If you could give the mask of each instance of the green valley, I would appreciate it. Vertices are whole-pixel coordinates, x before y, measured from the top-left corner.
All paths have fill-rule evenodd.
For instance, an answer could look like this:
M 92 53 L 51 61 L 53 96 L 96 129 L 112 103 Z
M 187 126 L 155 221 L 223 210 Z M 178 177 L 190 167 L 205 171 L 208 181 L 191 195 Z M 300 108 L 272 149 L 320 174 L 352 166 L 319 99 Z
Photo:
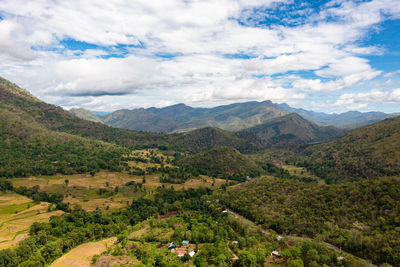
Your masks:
M 221 123 L 199 129 L 170 133 L 155 130 L 173 124 L 163 118 L 154 124 L 147 114 L 137 115 L 144 124 L 153 123 L 153 131 L 136 131 L 109 127 L 82 109 L 73 111 L 82 119 L 59 107 L 45 103 L 7 80 L 0 79 L 0 266 L 233 266 L 369 266 L 373 264 L 384 266 L 399 266 L 400 188 L 399 117 L 391 118 L 347 132 L 331 126 L 321 126 L 296 114 L 284 112 L 269 102 L 223 106 L 214 110 L 218 116 L 210 118 Z M 189 107 L 180 105 L 162 111 L 174 120 L 186 121 L 185 129 L 197 128 L 193 122 L 210 115 L 209 110 L 193 110 Z M 157 109 L 150 109 L 153 117 L 161 112 Z M 261 110 L 266 113 L 260 117 L 256 114 Z

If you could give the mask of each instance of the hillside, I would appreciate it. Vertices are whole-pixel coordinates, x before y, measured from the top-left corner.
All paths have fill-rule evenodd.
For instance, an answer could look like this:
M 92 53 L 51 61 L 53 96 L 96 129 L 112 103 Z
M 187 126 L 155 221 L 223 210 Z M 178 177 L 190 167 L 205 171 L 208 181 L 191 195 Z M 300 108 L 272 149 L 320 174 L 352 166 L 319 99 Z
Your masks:
M 373 181 L 366 181 L 336 185 L 330 185 L 318 186 L 275 178 L 258 178 L 246 183 L 235 186 L 218 196 L 221 202 L 233 210 L 258 223 L 263 225 L 265 229 L 271 228 L 281 234 L 315 237 L 333 244 L 366 259 L 370 259 L 375 263 L 388 263 L 398 267 L 400 263 L 400 236 L 398 229 L 400 206 L 400 179 L 384 179 Z
M 176 123 L 167 117 L 162 117 L 155 114 L 150 113 L 143 109 L 138 109 L 134 110 L 119 110 L 112 113 L 108 115 L 103 118 L 103 122 L 108 125 L 118 128 L 122 128 L 132 130 L 152 132 L 171 132 L 178 128 L 177 127 Z
M 205 128 L 197 129 L 181 135 L 177 135 L 173 138 L 173 142 L 176 147 L 180 150 L 185 151 L 192 153 L 196 153 L 203 152 L 210 149 L 218 147 L 226 146 L 230 146 L 237 149 L 243 153 L 254 152 L 262 148 L 257 144 L 249 141 L 243 138 L 239 137 L 234 133 L 216 128 L 212 127 L 207 127 Z
M 329 139 L 341 133 L 343 131 L 331 126 L 327 127 L 319 126 L 302 118 L 302 117 L 295 113 L 291 113 L 291 114 L 272 119 L 262 124 L 237 132 L 237 136 L 244 138 L 248 140 L 253 140 L 258 143 L 263 141 L 263 147 L 268 148 L 282 148 L 293 147 L 313 142 L 320 142 Z
M 167 136 L 116 129 L 110 127 L 100 123 L 96 123 L 81 119 L 58 107 L 44 103 L 24 90 L 4 79 L 0 78 L 0 150 L 0 176 L 11 177 L 43 174 L 48 175 L 58 173 L 68 173 L 95 171 L 102 169 L 118 170 L 122 154 L 126 152 L 126 147 L 135 146 L 156 146 L 160 144 L 166 144 Z
M 201 174 L 207 175 L 215 177 L 229 178 L 241 180 L 245 180 L 246 176 L 255 177 L 261 173 L 261 168 L 253 161 L 248 158 L 232 147 L 219 147 L 188 157 L 187 157 L 180 161 L 180 166 L 191 167 Z
M 102 119 L 88 110 L 81 108 L 73 108 L 68 111 L 70 112 L 74 115 L 82 119 L 88 120 L 89 121 L 98 122 L 102 122 Z
M 24 113 L 30 116 L 32 120 L 38 123 L 46 129 L 76 135 L 86 138 L 100 140 L 125 146 L 150 146 L 166 144 L 169 137 L 164 134 L 157 134 L 138 132 L 112 128 L 101 123 L 92 122 L 78 118 L 69 112 L 64 110 L 60 107 L 48 104 L 32 96 L 25 90 L 20 88 L 16 85 L 0 77 L 0 102 L 3 109 L 7 109 L 11 112 L 16 112 Z
M 319 176 L 323 178 L 329 183 L 333 183 L 366 178 L 378 178 L 384 176 L 400 175 L 400 117 L 395 117 L 361 128 L 351 131 L 341 138 L 335 139 L 331 141 L 311 146 L 306 149 L 303 154 L 305 155 L 304 166 L 311 170 Z
M 52 175 L 58 173 L 68 174 L 95 171 L 102 169 L 119 170 L 121 157 L 125 150 L 118 146 L 99 141 L 91 140 L 65 133 L 48 130 L 38 123 L 29 115 L 9 107 L 1 101 L 0 106 L 0 177 L 21 177 L 33 175 Z

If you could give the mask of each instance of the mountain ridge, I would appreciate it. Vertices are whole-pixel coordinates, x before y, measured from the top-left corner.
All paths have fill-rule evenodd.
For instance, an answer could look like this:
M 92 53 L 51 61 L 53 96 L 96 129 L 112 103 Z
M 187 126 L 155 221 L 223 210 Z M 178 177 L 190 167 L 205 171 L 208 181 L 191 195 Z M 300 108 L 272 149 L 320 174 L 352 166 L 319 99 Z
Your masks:
M 236 103 L 208 108 L 197 108 L 181 103 L 161 108 L 152 107 L 148 108 L 124 109 L 118 110 L 103 116 L 98 116 L 89 111 L 81 112 L 86 114 L 75 114 L 80 118 L 99 121 L 114 127 L 140 131 L 159 132 L 184 132 L 209 126 L 231 131 L 237 131 L 252 127 L 263 123 L 271 119 L 294 113 L 298 114 L 305 119 L 322 126 L 333 126 L 343 129 L 352 129 L 377 122 L 390 117 L 398 115 L 397 113 L 390 114 L 373 111 L 369 112 L 349 111 L 342 113 L 334 113 L 330 114 L 321 112 L 317 112 L 298 108 L 294 108 L 285 103 L 277 104 L 268 100 L 260 102 L 255 101 Z

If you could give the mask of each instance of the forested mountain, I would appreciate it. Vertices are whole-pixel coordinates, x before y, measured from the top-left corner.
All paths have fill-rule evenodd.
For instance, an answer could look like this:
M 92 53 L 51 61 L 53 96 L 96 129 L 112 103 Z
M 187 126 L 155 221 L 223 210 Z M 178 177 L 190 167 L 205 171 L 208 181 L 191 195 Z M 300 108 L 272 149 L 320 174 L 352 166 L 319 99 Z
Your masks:
M 220 201 L 232 209 L 262 225 L 267 229 L 272 229 L 282 234 L 316 237 L 320 240 L 324 240 L 359 256 L 370 259 L 377 263 L 387 262 L 395 266 L 400 266 L 400 232 L 398 231 L 400 207 L 400 182 L 398 178 L 365 181 L 334 185 L 317 186 L 310 184 L 275 178 L 260 178 L 236 186 L 219 196 Z
M 246 176 L 254 177 L 260 175 L 261 169 L 255 162 L 240 153 L 240 152 L 233 148 L 228 146 L 214 148 L 205 152 L 201 153 L 182 159 L 180 162 L 181 166 L 192 167 L 201 174 L 217 177 L 236 179 L 242 181 L 246 179 Z
M 351 131 L 341 138 L 335 139 L 328 142 L 309 146 L 303 153 L 306 158 L 304 165 L 318 175 L 330 183 L 369 178 L 376 178 L 384 176 L 400 175 L 400 117 L 390 118 L 380 122 Z
M 227 105 L 210 108 L 193 108 L 183 104 L 179 104 L 163 108 L 155 108 L 127 110 L 118 110 L 101 118 L 105 123 L 112 126 L 126 129 L 159 132 L 187 131 L 211 126 L 227 130 L 234 131 L 254 126 L 264 122 L 269 119 L 281 116 L 290 113 L 269 101 L 262 102 L 250 102 Z
M 320 142 L 336 136 L 343 132 L 343 131 L 332 126 L 328 127 L 320 126 L 304 119 L 296 113 L 291 113 L 291 114 L 272 119 L 262 124 L 237 132 L 237 136 L 244 138 L 248 140 L 253 140 L 257 143 L 263 142 L 262 147 L 269 148 L 287 148 L 288 146 L 293 147 L 313 142 Z
M 102 118 L 102 120 L 104 123 L 113 127 L 134 130 L 152 132 L 171 132 L 177 129 L 177 125 L 174 121 L 167 117 L 162 117 L 152 113 L 148 112 L 144 109 L 137 109 L 133 110 L 119 110 L 112 113 Z
M 174 145 L 180 149 L 180 150 L 185 151 L 192 153 L 196 153 L 203 152 L 210 149 L 218 147 L 226 146 L 230 146 L 237 149 L 243 153 L 254 152 L 262 149 L 261 144 L 256 142 L 253 140 L 247 140 L 246 138 L 242 138 L 236 135 L 236 133 L 231 132 L 212 127 L 206 127 L 189 132 L 184 134 L 178 135 L 174 138 Z
M 334 113 L 330 114 L 320 112 L 316 112 L 303 109 L 293 108 L 286 104 L 275 104 L 270 101 L 254 102 L 237 103 L 229 105 L 218 106 L 213 108 L 196 108 L 190 107 L 184 104 L 179 104 L 162 108 L 140 108 L 131 110 L 123 109 L 101 116 L 96 115 L 84 109 L 71 109 L 72 113 L 81 118 L 93 121 L 101 121 L 108 125 L 119 128 L 134 130 L 154 132 L 186 132 L 192 130 L 211 126 L 230 131 L 236 131 L 256 126 L 262 124 L 271 119 L 280 117 L 291 113 L 295 113 L 306 119 L 319 125 L 330 126 L 350 129 L 374 123 L 396 115 L 394 114 L 388 114 L 380 112 L 368 112 L 364 113 L 356 111 L 351 111 L 339 114 Z
M 31 119 L 38 123 L 43 127 L 49 130 L 68 133 L 91 139 L 100 140 L 125 146 L 138 146 L 151 145 L 166 144 L 168 139 L 168 135 L 162 134 L 148 133 L 131 131 L 113 128 L 103 124 L 92 122 L 78 118 L 60 107 L 48 104 L 32 96 L 25 90 L 20 88 L 16 85 L 0 77 L 0 102 L 2 109 L 6 109 L 12 112 L 19 112 L 29 115 Z
M 59 107 L 47 104 L 34 97 L 26 91 L 0 77 L 0 150 L 0 176 L 11 177 L 44 174 L 69 173 L 95 171 L 101 169 L 108 169 L 119 170 L 121 158 L 127 147 L 138 146 L 156 146 L 167 143 L 168 136 L 164 135 L 136 132 L 112 128 L 103 124 L 80 119 Z
M 331 126 L 319 126 L 304 119 L 298 115 L 294 113 L 268 120 L 262 124 L 236 132 L 232 132 L 212 127 L 208 127 L 192 131 L 182 135 L 176 136 L 173 143 L 183 151 L 195 152 L 199 152 L 216 147 L 227 146 L 233 147 L 244 153 L 252 153 L 259 152 L 271 149 L 285 148 L 286 149 L 299 147 L 314 142 L 320 142 L 334 137 L 344 132 L 344 131 Z
M 47 105 L 32 96 L 27 92 L 4 80 L 0 80 L 0 177 L 17 177 L 42 174 L 50 175 L 57 173 L 65 173 L 86 172 L 101 169 L 109 169 L 118 170 L 121 156 L 124 152 L 123 148 L 118 146 L 95 140 L 91 140 L 65 133 L 51 130 L 43 126 L 41 118 L 46 111 Z

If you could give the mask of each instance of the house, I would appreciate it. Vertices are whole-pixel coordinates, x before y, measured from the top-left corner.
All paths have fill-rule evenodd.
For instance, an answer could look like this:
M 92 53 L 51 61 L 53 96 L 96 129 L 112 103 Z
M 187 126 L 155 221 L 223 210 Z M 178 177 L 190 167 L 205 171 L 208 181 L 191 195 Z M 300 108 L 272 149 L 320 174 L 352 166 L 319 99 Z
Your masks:
M 279 252 L 277 251 L 272 251 L 271 254 L 271 256 L 276 257 L 280 257 L 281 256 Z
M 183 240 L 182 243 L 182 247 L 187 247 L 189 245 L 189 241 L 185 240 Z
M 235 262 L 239 260 L 239 257 L 237 255 L 233 254 L 233 256 L 230 260 L 233 262 Z
M 172 242 L 168 245 L 168 249 L 171 250 L 176 248 L 176 245 Z
M 190 254 L 189 255 L 192 257 L 196 254 L 194 253 L 196 252 L 192 251 L 188 253 Z
M 188 251 L 184 248 L 176 248 L 174 252 L 176 253 L 178 257 L 183 257 L 187 252 Z

